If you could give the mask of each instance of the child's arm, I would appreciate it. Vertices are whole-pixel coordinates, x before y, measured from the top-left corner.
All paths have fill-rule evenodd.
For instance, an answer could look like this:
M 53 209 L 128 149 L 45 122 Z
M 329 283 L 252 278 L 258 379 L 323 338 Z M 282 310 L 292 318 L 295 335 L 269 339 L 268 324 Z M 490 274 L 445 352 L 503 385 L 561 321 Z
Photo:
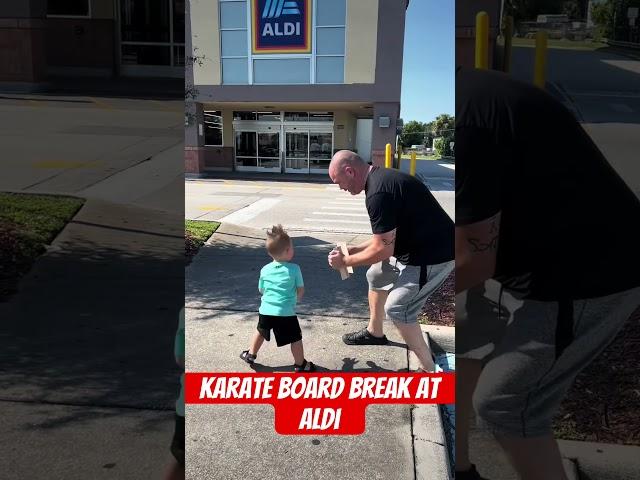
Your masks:
M 295 282 L 297 293 L 297 301 L 300 301 L 304 294 L 304 282 L 301 271 L 298 265 L 297 267 L 296 265 Z

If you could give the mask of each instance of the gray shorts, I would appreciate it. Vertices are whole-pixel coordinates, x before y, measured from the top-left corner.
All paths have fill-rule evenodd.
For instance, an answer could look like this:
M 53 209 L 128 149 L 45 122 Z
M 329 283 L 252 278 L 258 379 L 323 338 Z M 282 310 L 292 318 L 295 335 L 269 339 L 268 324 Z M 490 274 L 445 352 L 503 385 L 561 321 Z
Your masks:
M 483 285 L 461 293 L 456 298 L 456 357 L 483 360 L 484 366 L 474 393 L 473 404 L 479 418 L 495 433 L 521 437 L 531 437 L 551 434 L 553 417 L 578 373 L 590 363 L 614 338 L 624 323 L 640 304 L 640 288 L 599 298 L 560 302 L 548 302 L 525 300 L 502 288 L 498 282 L 490 280 Z
M 395 322 L 408 324 L 417 322 L 417 318 L 425 304 L 427 298 L 441 286 L 455 266 L 455 260 L 435 265 L 420 266 L 404 265 L 394 257 L 390 257 L 388 260 L 372 265 L 368 270 L 366 274 L 370 290 L 384 290 L 390 292 L 385 304 L 386 317 Z

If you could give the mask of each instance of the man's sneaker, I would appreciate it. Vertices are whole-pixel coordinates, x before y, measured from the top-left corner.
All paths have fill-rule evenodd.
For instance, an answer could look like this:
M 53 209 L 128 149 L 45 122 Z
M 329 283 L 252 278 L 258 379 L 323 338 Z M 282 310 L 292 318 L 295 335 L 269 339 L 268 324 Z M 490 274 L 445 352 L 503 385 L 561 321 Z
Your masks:
M 351 333 L 345 334 L 342 338 L 344 343 L 348 345 L 386 345 L 388 342 L 387 337 L 384 335 L 380 337 L 375 336 L 370 333 L 366 327 L 363 330 Z
M 471 465 L 470 469 L 463 471 L 455 471 L 455 480 L 489 480 L 484 477 L 481 477 L 479 473 L 478 473 L 474 464 Z

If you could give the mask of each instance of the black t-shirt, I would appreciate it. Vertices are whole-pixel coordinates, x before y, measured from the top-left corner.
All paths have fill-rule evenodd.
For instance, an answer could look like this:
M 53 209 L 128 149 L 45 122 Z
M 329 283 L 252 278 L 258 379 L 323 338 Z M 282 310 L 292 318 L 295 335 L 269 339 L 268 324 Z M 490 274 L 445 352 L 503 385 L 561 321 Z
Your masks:
M 472 224 L 501 212 L 495 279 L 526 297 L 543 300 L 592 298 L 626 290 L 640 284 L 640 202 L 609 164 L 592 140 L 568 110 L 543 90 L 514 80 L 499 72 L 458 69 L 456 79 L 456 225 Z
M 418 179 L 394 169 L 384 169 L 374 166 L 368 174 L 365 187 L 366 197 L 366 205 L 374 234 L 381 234 L 396 229 L 396 238 L 394 250 L 394 256 L 403 263 L 416 266 L 442 263 L 454 259 L 454 224 L 426 186 Z

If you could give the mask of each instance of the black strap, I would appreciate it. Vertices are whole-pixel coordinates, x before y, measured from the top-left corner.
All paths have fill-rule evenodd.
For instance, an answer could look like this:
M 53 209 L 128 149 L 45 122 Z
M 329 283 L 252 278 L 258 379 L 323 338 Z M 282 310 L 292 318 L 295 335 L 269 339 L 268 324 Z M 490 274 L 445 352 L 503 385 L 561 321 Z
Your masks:
M 427 283 L 428 278 L 427 280 L 428 266 L 423 264 L 420 268 L 419 285 L 419 290 L 421 290 L 423 286 Z
M 558 303 L 558 314 L 556 328 L 556 337 L 555 354 L 557 360 L 563 352 L 573 340 L 574 316 L 573 300 L 560 300 Z

